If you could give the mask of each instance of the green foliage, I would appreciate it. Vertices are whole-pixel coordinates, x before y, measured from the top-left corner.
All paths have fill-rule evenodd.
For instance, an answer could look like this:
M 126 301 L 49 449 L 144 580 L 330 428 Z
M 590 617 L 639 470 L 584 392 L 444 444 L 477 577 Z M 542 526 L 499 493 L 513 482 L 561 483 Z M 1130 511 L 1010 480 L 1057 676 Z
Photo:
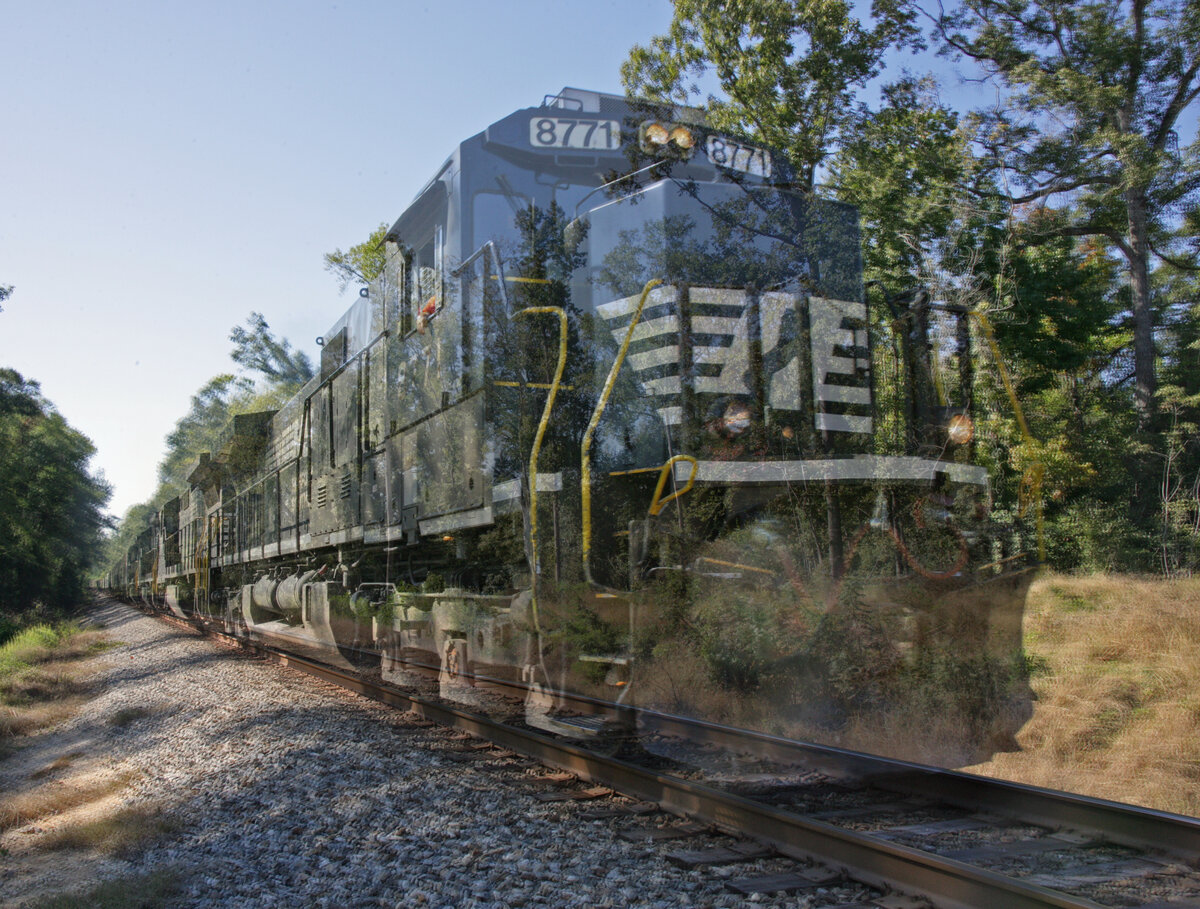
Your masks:
M 1007 661 L 984 655 L 964 654 L 947 650 L 931 649 L 920 654 L 916 661 L 901 666 L 881 696 L 885 700 L 905 705 L 906 711 L 922 715 L 954 716 L 967 728 L 966 741 L 986 744 L 998 722 L 1003 722 L 1006 706 L 1012 699 L 1021 697 L 1031 671 L 1046 672 L 1045 662 L 1019 654 Z
M 102 564 L 111 565 L 120 560 L 137 537 L 147 526 L 152 515 L 167 501 L 187 489 L 189 475 L 202 453 L 216 453 L 226 441 L 235 416 L 281 408 L 313 375 L 313 367 L 306 354 L 293 350 L 288 340 L 275 337 L 261 312 L 251 312 L 244 326 L 234 326 L 229 336 L 232 343 L 231 359 L 248 372 L 241 375 L 226 373 L 213 377 L 192 396 L 189 409 L 166 437 L 166 452 L 158 467 L 159 486 L 150 500 L 131 507 L 121 521 L 116 532 L 105 542 Z
M 355 245 L 344 251 L 339 248 L 324 255 L 325 270 L 334 275 L 339 285 L 339 290 L 343 291 L 352 284 L 366 285 L 383 272 L 385 261 L 384 239 L 388 230 L 387 223 L 382 223 L 371 232 L 367 240 Z
M 602 620 L 594 610 L 582 605 L 577 605 L 572 608 L 563 626 L 563 637 L 577 653 L 603 655 L 616 653 L 624 649 L 625 637 L 621 630 Z
M 235 363 L 261 376 L 274 385 L 284 386 L 293 393 L 314 376 L 312 365 L 307 355 L 299 351 L 293 351 L 287 339 L 276 339 L 269 329 L 269 325 L 261 313 L 251 312 L 245 328 L 237 325 L 231 332 L 230 339 L 235 345 L 231 357 Z
M 885 681 L 900 669 L 901 660 L 887 631 L 870 609 L 850 607 L 831 611 L 823 617 L 803 649 L 803 667 L 822 682 L 822 686 L 842 708 L 879 701 L 887 687 Z
M 168 869 L 131 877 L 113 879 L 102 882 L 81 895 L 61 894 L 44 898 L 31 905 L 36 909 L 156 909 L 167 904 L 180 887 L 180 878 L 178 872 Z
M 883 104 L 877 112 L 861 106 L 845 126 L 842 145 L 830 163 L 827 186 L 839 200 L 855 205 L 862 216 L 865 277 L 897 290 L 911 284 L 931 255 L 951 237 L 966 208 L 964 191 L 974 167 L 966 133 L 959 126 L 958 115 L 940 103 L 934 79 L 907 76 L 883 88 Z
M 55 609 L 78 603 L 86 575 L 100 551 L 101 533 L 106 523 L 102 510 L 110 495 L 105 482 L 89 473 L 88 462 L 95 450 L 89 439 L 71 427 L 40 394 L 38 383 L 25 379 L 12 369 L 0 369 L 0 468 L 0 615 L 13 617 L 33 608 L 36 602 Z
M 773 605 L 756 598 L 733 597 L 723 609 L 702 611 L 696 623 L 701 655 L 708 668 L 710 677 L 715 684 L 730 690 L 751 691 L 759 687 L 773 660 L 776 643 Z
M 4 285 L 0 284 L 0 304 L 10 297 L 14 289 L 12 285 Z M 0 307 L 0 312 L 2 312 L 4 308 Z
M 1171 231 L 1172 221 L 1193 216 L 1200 199 L 1200 144 L 1179 149 L 1176 131 L 1181 116 L 1200 95 L 1200 7 L 1192 0 L 1151 0 L 1126 6 L 1118 0 L 1008 2 L 1004 0 L 963 0 L 957 7 L 934 17 L 946 47 L 979 63 L 1006 91 L 1002 104 L 977 116 L 977 138 L 996 168 L 1009 180 L 1008 202 L 1015 205 L 1054 204 L 1061 219 L 1046 236 L 1093 237 L 1124 259 L 1130 278 L 1135 401 L 1141 430 L 1151 429 L 1156 383 L 1153 305 L 1150 272 L 1152 254 L 1165 260 L 1170 246 L 1183 238 Z
M 77 625 L 69 623 L 61 623 L 54 625 L 40 624 L 25 628 L 11 636 L 0 648 L 0 676 L 6 675 L 45 659 L 46 655 L 57 645 L 80 630 Z
M 200 453 L 218 451 L 221 439 L 239 408 L 238 403 L 248 397 L 251 391 L 250 383 L 231 374 L 222 374 L 211 379 L 192 397 L 189 412 L 181 418 L 166 439 L 167 452 L 159 466 L 159 483 L 171 490 L 186 488 L 186 479 Z M 161 504 L 156 495 L 155 505 Z
M 854 16 L 854 6 L 845 0 L 830 0 L 819 4 L 788 0 L 745 0 L 733 7 L 719 0 L 675 0 L 673 18 L 667 34 L 653 38 L 648 46 L 635 46 L 621 71 L 627 92 L 653 101 L 686 103 L 702 95 L 697 82 L 709 76 L 715 77 L 723 94 L 706 98 L 708 117 L 715 127 L 743 133 L 786 153 L 797 172 L 797 185 L 812 190 L 817 172 L 851 113 L 854 93 L 880 72 L 883 56 L 894 47 L 920 44 L 911 9 L 895 0 L 877 0 L 871 9 L 877 20 L 867 25 Z

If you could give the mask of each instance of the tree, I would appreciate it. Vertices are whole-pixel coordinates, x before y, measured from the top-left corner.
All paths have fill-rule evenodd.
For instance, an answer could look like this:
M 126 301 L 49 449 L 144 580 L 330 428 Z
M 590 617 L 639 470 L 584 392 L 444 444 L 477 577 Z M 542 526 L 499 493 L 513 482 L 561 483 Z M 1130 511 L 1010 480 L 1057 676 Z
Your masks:
M 272 383 L 290 386 L 297 390 L 314 375 L 312 364 L 307 355 L 300 351 L 293 351 L 287 339 L 276 339 L 269 330 L 269 326 L 261 312 L 252 312 L 246 322 L 246 327 L 235 326 L 229 337 L 235 346 L 230 356 L 236 364 L 258 373 Z
M 186 488 L 188 474 L 201 452 L 211 452 L 219 449 L 221 438 L 235 413 L 234 401 L 239 393 L 246 394 L 252 387 L 249 382 L 230 374 L 222 374 L 211 379 L 193 395 L 188 413 L 180 419 L 166 438 L 167 452 L 159 466 L 159 482 L 168 489 Z
M 621 71 L 626 91 L 653 101 L 687 103 L 702 96 L 697 80 L 715 75 L 723 97 L 707 96 L 707 114 L 714 127 L 738 131 L 788 154 L 799 188 L 813 190 L 818 171 L 852 112 L 853 94 L 879 73 L 885 52 L 897 46 L 918 46 L 919 38 L 911 13 L 898 0 L 875 0 L 872 6 L 875 24 L 866 26 L 853 15 L 853 4 L 844 0 L 813 3 L 800 0 L 675 0 L 675 12 L 668 34 L 654 38 L 648 47 L 635 46 Z
M 343 291 L 352 284 L 367 285 L 383 271 L 385 259 L 384 240 L 388 230 L 387 223 L 381 223 L 370 235 L 367 240 L 355 245 L 344 251 L 339 248 L 324 255 L 325 269 L 335 276 L 339 283 L 339 291 Z
M 983 225 L 993 226 L 1000 218 L 997 212 L 978 209 L 966 190 L 975 175 L 976 162 L 969 148 L 969 135 L 960 127 L 958 115 L 940 102 L 934 79 L 907 76 L 883 88 L 881 109 L 872 112 L 864 104 L 844 126 L 841 146 L 830 162 L 827 186 L 839 200 L 855 205 L 862 218 L 865 277 L 897 290 L 907 286 L 926 269 L 928 259 L 951 254 L 961 229 L 968 228 L 971 239 L 978 239 Z
M 12 285 L 0 285 L 0 303 L 1 303 L 8 299 L 14 289 Z M 0 312 L 2 312 L 4 308 L 0 307 Z
M 88 438 L 72 428 L 41 395 L 39 385 L 10 369 L 0 369 L 0 467 L 0 614 L 14 615 L 40 603 L 54 607 L 70 606 L 80 597 L 86 572 L 100 551 L 102 529 L 107 525 L 102 510 L 110 495 L 108 485 L 88 472 L 88 462 L 95 450 Z
M 1182 114 L 1200 95 L 1200 3 L 1195 0 L 964 0 L 954 11 L 931 16 L 948 50 L 976 61 L 1009 91 L 1001 108 L 980 115 L 979 139 L 999 171 L 1012 180 L 1008 200 L 1012 205 L 1053 204 L 1067 216 L 1046 235 L 1102 238 L 1124 260 L 1129 276 L 1133 330 L 1135 404 L 1140 428 L 1152 429 L 1156 388 L 1155 318 L 1151 282 L 1152 258 L 1171 260 L 1172 227 L 1182 219 L 1195 219 L 1200 177 L 1200 143 L 1181 150 L 1176 130 Z

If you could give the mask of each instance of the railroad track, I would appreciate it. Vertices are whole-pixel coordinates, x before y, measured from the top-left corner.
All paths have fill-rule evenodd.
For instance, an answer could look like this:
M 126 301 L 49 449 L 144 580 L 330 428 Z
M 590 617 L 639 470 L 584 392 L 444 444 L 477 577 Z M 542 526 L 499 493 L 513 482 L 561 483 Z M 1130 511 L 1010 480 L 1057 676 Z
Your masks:
M 847 905 L 969 907 L 1133 907 L 1171 909 L 1200 906 L 1200 821 L 1167 813 L 779 738 L 650 711 L 622 709 L 621 721 L 636 720 L 637 737 L 598 738 L 599 749 L 475 712 L 431 694 L 406 690 L 310 659 L 235 637 L 206 624 L 155 614 L 176 625 L 204 631 L 215 638 L 484 741 L 477 754 L 499 747 L 566 772 L 557 780 L 570 786 L 553 798 L 590 800 L 616 791 L 633 803 L 589 810 L 586 817 L 641 816 L 662 810 L 685 820 L 629 832 L 656 841 L 709 834 L 713 844 L 665 852 L 665 858 L 688 867 L 719 866 L 774 854 L 796 861 L 794 867 L 769 876 L 728 881 L 729 888 L 743 892 L 815 889 L 848 878 L 886 895 Z M 580 714 L 602 717 L 612 706 L 579 698 Z

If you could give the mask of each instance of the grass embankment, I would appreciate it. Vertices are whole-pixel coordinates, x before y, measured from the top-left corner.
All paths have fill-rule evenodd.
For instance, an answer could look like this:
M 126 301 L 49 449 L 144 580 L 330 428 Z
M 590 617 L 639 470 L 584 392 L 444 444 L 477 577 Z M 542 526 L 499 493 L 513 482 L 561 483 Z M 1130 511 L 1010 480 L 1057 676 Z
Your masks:
M 13 737 L 27 734 L 60 721 L 71 714 L 84 699 L 85 687 L 80 678 L 82 659 L 108 647 L 99 631 L 84 631 L 75 623 L 60 623 L 53 625 L 38 625 L 22 630 L 0 646 L 0 750 Z
M 103 727 L 117 730 L 152 714 L 150 709 L 135 707 L 115 710 L 97 732 L 79 739 L 28 739 L 20 754 L 47 761 L 38 769 L 10 774 L 0 798 L 0 856 L 6 856 L 12 873 L 34 875 L 47 863 L 46 852 L 66 853 L 68 874 L 56 877 L 54 886 L 67 892 L 35 898 L 39 888 L 26 887 L 36 909 L 73 909 L 77 907 L 128 907 L 146 909 L 161 905 L 179 886 L 179 873 L 174 869 L 159 869 L 148 874 L 96 883 L 96 858 L 130 853 L 147 840 L 173 831 L 179 823 L 158 806 L 128 803 L 127 790 L 140 774 L 135 770 L 107 767 Z M 115 645 L 98 630 L 84 630 L 74 623 L 41 624 L 21 630 L 0 646 L 0 756 L 18 749 L 21 737 L 53 725 L 70 716 L 91 693 L 85 681 L 86 657 Z
M 1033 717 L 1016 736 L 1022 751 L 997 755 L 993 760 L 967 769 L 973 772 L 1191 815 L 1200 815 L 1200 632 L 1200 579 L 1165 581 L 1114 576 L 1070 577 L 1047 573 L 1032 585 L 1025 615 L 1025 645 L 1036 699 Z

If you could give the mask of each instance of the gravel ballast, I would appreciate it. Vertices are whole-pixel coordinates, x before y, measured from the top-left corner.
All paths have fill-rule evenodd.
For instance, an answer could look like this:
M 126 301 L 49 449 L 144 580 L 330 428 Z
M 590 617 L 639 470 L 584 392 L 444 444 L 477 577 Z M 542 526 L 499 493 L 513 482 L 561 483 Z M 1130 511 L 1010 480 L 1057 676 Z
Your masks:
M 0 786 L 7 793 L 49 784 L 70 785 L 73 773 L 106 773 L 128 782 L 91 812 L 156 817 L 144 840 L 114 857 L 86 849 L 50 850 L 40 842 L 80 818 L 72 811 L 9 830 L 0 837 L 0 904 L 24 907 L 62 890 L 85 891 L 99 881 L 173 868 L 180 884 L 166 906 L 469 907 L 588 906 L 708 907 L 837 905 L 865 899 L 868 892 L 852 883 L 787 896 L 728 892 L 725 879 L 771 873 L 783 867 L 778 859 L 764 859 L 730 868 L 682 870 L 663 859 L 666 851 L 690 846 L 687 839 L 662 845 L 619 838 L 630 826 L 677 823 L 668 817 L 583 820 L 578 815 L 612 802 L 540 802 L 518 780 L 541 772 L 513 760 L 478 763 L 457 760 L 455 735 L 296 671 L 236 654 L 227 647 L 108 601 L 92 613 L 120 645 L 95 659 L 95 696 L 72 719 L 0 762 Z M 47 774 L 45 769 L 64 754 L 77 756 L 72 764 Z

